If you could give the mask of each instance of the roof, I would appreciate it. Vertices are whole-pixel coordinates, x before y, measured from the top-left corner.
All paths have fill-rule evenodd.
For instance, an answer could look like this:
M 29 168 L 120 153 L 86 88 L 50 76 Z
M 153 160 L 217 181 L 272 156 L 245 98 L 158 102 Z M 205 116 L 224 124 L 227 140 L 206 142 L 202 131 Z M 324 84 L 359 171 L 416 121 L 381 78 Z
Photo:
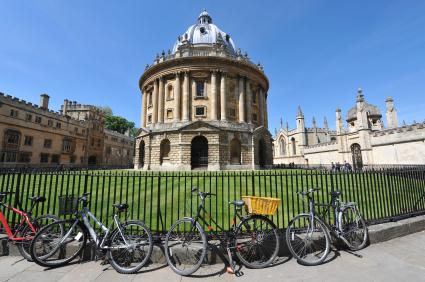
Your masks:
M 199 15 L 197 23 L 189 27 L 186 32 L 179 36 L 173 47 L 172 53 L 176 53 L 178 51 L 179 47 L 187 43 L 193 45 L 205 45 L 220 44 L 224 46 L 228 51 L 234 54 L 236 53 L 236 48 L 233 41 L 228 33 L 226 33 L 212 23 L 212 19 L 210 15 L 205 10 Z

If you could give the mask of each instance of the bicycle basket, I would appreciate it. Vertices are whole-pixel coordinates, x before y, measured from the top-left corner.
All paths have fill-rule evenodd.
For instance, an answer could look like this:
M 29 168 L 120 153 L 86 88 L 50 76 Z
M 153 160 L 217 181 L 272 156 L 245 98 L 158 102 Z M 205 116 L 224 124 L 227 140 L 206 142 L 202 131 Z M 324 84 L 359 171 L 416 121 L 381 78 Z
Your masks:
M 75 213 L 78 209 L 78 198 L 71 195 L 66 196 L 62 195 L 60 196 L 59 197 L 59 215 L 70 215 Z
M 275 214 L 277 210 L 279 204 L 281 200 L 278 198 L 261 197 L 251 196 L 242 196 L 243 201 L 244 199 L 245 204 L 245 208 L 247 212 L 252 214 L 271 215 Z

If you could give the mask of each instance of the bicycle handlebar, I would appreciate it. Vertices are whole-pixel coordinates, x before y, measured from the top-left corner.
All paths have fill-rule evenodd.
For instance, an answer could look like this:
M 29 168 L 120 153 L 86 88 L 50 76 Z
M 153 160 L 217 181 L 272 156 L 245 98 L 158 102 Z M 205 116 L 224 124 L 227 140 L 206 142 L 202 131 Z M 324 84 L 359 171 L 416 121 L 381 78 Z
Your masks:
M 319 188 L 311 188 L 307 191 L 300 191 L 296 193 L 299 194 L 302 196 L 306 196 L 317 191 L 322 190 Z
M 83 193 L 83 195 L 79 197 L 78 196 L 78 201 L 87 201 L 87 196 L 91 195 L 91 193 L 89 192 L 85 192 L 87 193 Z
M 215 196 L 216 194 L 208 192 L 198 191 L 198 188 L 194 186 L 193 188 L 192 186 L 191 192 L 193 193 L 197 192 L 197 193 L 201 198 L 205 198 L 209 196 Z

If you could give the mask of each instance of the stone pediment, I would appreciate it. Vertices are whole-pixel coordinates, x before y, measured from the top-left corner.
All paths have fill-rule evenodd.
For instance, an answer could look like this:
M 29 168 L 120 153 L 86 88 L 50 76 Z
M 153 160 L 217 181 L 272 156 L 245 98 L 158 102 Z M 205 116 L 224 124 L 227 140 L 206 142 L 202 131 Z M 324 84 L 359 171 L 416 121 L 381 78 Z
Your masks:
M 205 122 L 201 121 L 196 121 L 192 123 L 184 126 L 179 130 L 186 131 L 200 131 L 204 132 L 206 131 L 215 132 L 220 131 L 220 128 L 217 127 Z
M 149 132 L 150 131 L 145 128 L 139 128 L 136 135 L 137 137 L 147 135 Z

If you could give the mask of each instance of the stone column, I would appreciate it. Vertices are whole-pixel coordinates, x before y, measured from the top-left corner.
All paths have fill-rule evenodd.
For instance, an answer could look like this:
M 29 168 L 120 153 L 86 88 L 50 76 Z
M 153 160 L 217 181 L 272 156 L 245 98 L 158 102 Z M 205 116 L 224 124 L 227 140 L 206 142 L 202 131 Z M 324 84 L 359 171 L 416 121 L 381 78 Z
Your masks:
M 251 84 L 248 79 L 246 82 L 246 117 L 247 123 L 251 124 L 252 122 L 252 97 Z
M 211 76 L 211 116 L 211 120 L 217 120 L 217 71 L 215 70 L 213 70 Z
M 220 93 L 220 101 L 221 117 L 221 121 L 226 121 L 227 119 L 227 106 L 226 91 L 227 87 L 226 82 L 226 73 L 224 72 L 221 73 Z
M 174 97 L 174 121 L 176 122 L 180 121 L 180 87 L 181 89 L 180 80 L 180 72 L 177 72 L 176 75 L 176 79 Z
M 239 76 L 239 122 L 241 123 L 245 122 L 246 118 L 245 117 L 245 79 L 243 76 Z
M 183 87 L 183 91 L 182 108 L 183 106 L 182 113 L 183 115 L 182 120 L 185 121 L 189 121 L 189 73 L 187 72 L 184 73 Z
M 164 121 L 164 91 L 164 79 L 165 78 L 161 77 L 159 79 L 159 85 L 158 104 L 158 123 L 163 123 Z
M 146 121 L 147 103 L 147 93 L 145 92 L 143 93 L 142 94 L 142 101 L 141 118 L 141 127 L 146 127 Z
M 267 104 L 267 93 L 264 93 L 264 101 L 263 105 L 264 111 L 263 109 L 264 115 L 264 123 L 265 123 L 264 125 L 267 129 L 268 127 L 268 119 Z
M 154 82 L 153 96 L 152 94 L 153 102 L 152 119 L 152 124 L 156 124 L 157 123 L 158 105 L 158 82 L 156 79 Z
M 264 126 L 264 111 L 263 104 L 263 90 L 260 86 L 259 88 L 258 93 L 258 100 L 259 116 L 260 125 Z

